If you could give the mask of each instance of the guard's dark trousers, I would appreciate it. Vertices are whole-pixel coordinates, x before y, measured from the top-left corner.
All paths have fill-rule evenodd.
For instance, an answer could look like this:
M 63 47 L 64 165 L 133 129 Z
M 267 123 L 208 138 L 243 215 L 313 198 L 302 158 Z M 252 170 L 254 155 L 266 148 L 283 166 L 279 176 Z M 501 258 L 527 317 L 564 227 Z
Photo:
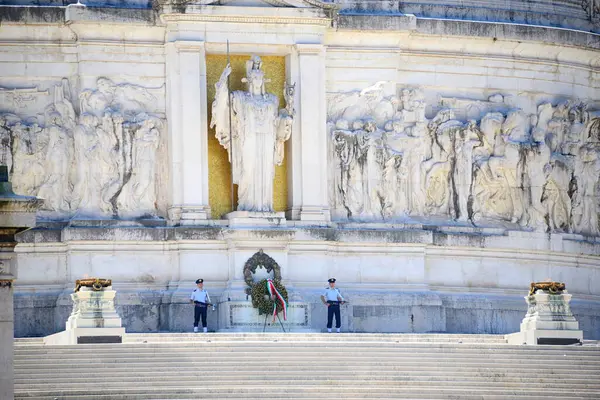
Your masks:
M 336 302 L 328 301 L 329 305 L 328 309 L 328 313 L 327 328 L 330 329 L 332 328 L 333 316 L 335 315 L 336 324 L 336 328 L 340 328 L 341 327 L 340 306 L 339 302 Z
M 194 316 L 194 327 L 198 327 L 200 316 L 202 317 L 202 327 L 205 328 L 207 327 L 207 305 L 208 304 L 196 302 L 198 303 L 195 303 Z

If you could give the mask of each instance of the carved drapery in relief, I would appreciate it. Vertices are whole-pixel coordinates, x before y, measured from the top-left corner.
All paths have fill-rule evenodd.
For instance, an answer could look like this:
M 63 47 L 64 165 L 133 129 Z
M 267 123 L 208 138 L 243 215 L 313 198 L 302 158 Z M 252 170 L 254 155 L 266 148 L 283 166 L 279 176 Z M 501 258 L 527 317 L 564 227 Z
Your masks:
M 540 104 L 535 114 L 529 115 L 506 104 L 503 95 L 495 95 L 484 101 L 440 97 L 436 112 L 431 119 L 426 118 L 424 97 L 417 89 L 393 89 L 381 82 L 360 92 L 336 93 L 328 97 L 328 129 L 330 136 L 330 199 L 334 217 L 339 220 L 373 221 L 416 220 L 483 225 L 497 223 L 509 227 L 546 232 L 570 232 L 599 236 L 600 119 L 596 113 L 588 111 L 583 103 L 570 101 Z
M 80 92 L 77 112 L 71 99 L 71 92 L 67 78 L 53 87 L 54 99 L 45 108 L 42 122 L 39 117 L 22 118 L 14 114 L 6 113 L 0 115 L 1 162 L 9 166 L 12 181 L 16 192 L 43 198 L 42 215 L 47 218 L 58 219 L 73 217 L 152 217 L 157 215 L 157 196 L 156 179 L 157 151 L 164 122 L 162 118 L 149 114 L 149 107 L 156 99 L 146 88 L 129 84 L 116 84 L 105 77 L 96 80 L 97 89 L 87 89 Z

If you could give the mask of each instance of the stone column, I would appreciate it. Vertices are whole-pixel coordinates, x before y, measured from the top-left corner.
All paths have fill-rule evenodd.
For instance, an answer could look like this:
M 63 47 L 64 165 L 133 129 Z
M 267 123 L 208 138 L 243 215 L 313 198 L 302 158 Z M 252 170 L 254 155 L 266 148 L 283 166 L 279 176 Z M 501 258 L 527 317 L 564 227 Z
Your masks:
M 325 53 L 324 46 L 319 44 L 296 44 L 295 49 L 297 55 L 299 80 L 298 85 L 298 106 L 299 124 L 295 126 L 300 128 L 291 135 L 298 135 L 293 145 L 299 145 L 299 149 L 294 149 L 294 155 L 293 167 L 300 168 L 301 194 L 300 220 L 321 223 L 326 223 L 330 221 L 330 215 L 327 192 L 327 149 L 325 79 Z
M 296 84 L 296 102 L 295 107 L 297 114 L 293 121 L 291 138 L 286 142 L 285 153 L 285 158 L 288 168 L 287 180 L 288 190 L 286 218 L 290 220 L 299 220 L 300 216 L 302 201 L 302 184 L 301 180 L 302 174 L 301 141 L 299 105 L 299 85 L 300 77 L 299 73 L 298 54 L 295 50 L 286 56 L 286 79 L 288 83 Z
M 0 166 L 0 305 L 0 399 L 12 399 L 14 395 L 13 372 L 14 342 L 14 325 L 13 282 L 17 277 L 17 272 L 14 248 L 16 244 L 15 235 L 19 232 L 35 225 L 37 208 L 39 207 L 40 201 L 34 197 L 22 196 L 15 195 L 12 191 L 11 185 L 8 181 L 7 166 Z
M 14 311 L 12 283 L 15 278 L 12 271 L 14 245 L 10 246 L 9 243 L 3 241 L 0 248 L 0 254 L 2 266 L 0 272 L 0 304 L 3 304 L 0 308 L 0 398 L 5 399 L 10 399 L 14 398 L 13 369 L 14 348 L 13 344 L 14 328 Z
M 208 192 L 208 143 L 206 69 L 204 42 L 190 41 L 176 41 L 166 44 L 167 111 L 169 127 L 169 142 L 171 177 L 171 202 L 169 210 L 169 219 L 171 224 L 190 225 L 200 224 L 210 218 L 210 212 Z

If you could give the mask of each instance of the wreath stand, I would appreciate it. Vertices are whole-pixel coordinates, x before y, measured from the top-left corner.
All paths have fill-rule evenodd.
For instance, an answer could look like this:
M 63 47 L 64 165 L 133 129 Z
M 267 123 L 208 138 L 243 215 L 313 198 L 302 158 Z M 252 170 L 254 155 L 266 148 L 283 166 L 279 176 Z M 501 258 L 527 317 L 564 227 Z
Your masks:
M 286 333 L 286 331 L 282 322 L 279 316 L 279 314 L 277 314 L 277 317 L 280 324 L 283 332 Z M 263 328 L 263 333 L 265 332 L 267 323 L 268 314 L 265 314 L 265 318 Z
M 246 295 L 252 295 L 252 288 L 255 284 L 253 276 L 259 266 L 263 267 L 268 273 L 273 272 L 273 279 L 277 281 L 281 281 L 281 276 L 280 267 L 275 260 L 261 250 L 257 251 L 251 258 L 246 261 L 243 271 L 245 283 L 249 286 L 246 290 Z M 278 312 L 277 317 L 283 332 L 287 333 Z M 269 314 L 265 312 L 265 318 L 263 326 L 263 334 L 266 330 L 267 320 Z M 283 296 L 287 298 L 287 295 Z

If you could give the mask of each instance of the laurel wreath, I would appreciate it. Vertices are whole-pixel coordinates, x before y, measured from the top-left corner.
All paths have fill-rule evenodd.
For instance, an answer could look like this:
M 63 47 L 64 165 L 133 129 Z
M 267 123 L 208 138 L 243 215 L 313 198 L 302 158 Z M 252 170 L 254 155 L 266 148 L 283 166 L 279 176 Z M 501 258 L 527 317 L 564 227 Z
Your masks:
M 267 279 L 263 279 L 251 285 L 251 294 L 253 307 L 258 309 L 259 315 L 268 314 L 272 315 L 275 301 L 270 298 L 267 286 Z M 273 284 L 287 303 L 288 301 L 288 294 L 284 285 L 277 279 L 273 279 Z M 277 313 L 281 312 L 283 309 L 281 304 L 277 304 Z

